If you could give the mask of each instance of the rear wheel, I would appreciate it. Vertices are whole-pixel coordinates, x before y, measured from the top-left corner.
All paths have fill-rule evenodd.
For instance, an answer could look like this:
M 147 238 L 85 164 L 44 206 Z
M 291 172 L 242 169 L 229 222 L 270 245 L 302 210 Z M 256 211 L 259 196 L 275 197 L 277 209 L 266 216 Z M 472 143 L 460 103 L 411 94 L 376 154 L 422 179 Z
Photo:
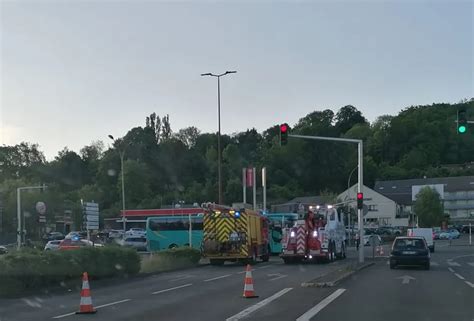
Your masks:
M 176 244 L 171 244 L 170 246 L 169 244 L 169 249 L 179 248 L 178 247 L 178 245 Z
M 291 264 L 293 261 L 291 257 L 284 257 L 282 258 L 285 264 Z
M 345 246 L 344 241 L 341 246 L 342 247 L 341 252 L 341 258 L 344 259 L 346 258 Z

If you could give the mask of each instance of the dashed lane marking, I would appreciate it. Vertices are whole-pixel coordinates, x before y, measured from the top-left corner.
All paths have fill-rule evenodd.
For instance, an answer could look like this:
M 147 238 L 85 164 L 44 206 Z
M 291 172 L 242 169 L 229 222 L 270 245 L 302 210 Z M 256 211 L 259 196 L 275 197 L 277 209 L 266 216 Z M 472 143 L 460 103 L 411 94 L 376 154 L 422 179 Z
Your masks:
M 105 307 L 114 305 L 126 302 L 131 301 L 131 299 L 125 299 L 123 300 L 117 301 L 101 305 L 95 307 L 95 309 L 99 309 Z M 77 314 L 74 312 L 71 313 L 65 314 L 53 317 L 53 319 L 58 319 L 73 315 Z
M 185 284 L 183 285 L 170 288 L 162 290 L 156 291 L 157 292 L 152 292 L 152 294 L 158 294 L 174 290 L 182 288 L 191 286 L 192 285 L 190 282 L 189 284 Z
M 208 279 L 204 280 L 204 282 L 207 282 L 217 280 L 231 276 L 231 274 L 226 274 L 228 275 L 224 275 Z
M 454 273 L 454 270 L 453 269 L 449 267 L 448 270 L 453 273 Z
M 454 273 L 455 276 L 462 280 L 465 280 L 465 278 L 459 274 L 458 273 Z
M 226 319 L 226 321 L 237 321 L 247 317 L 249 315 L 255 311 L 259 309 L 273 301 L 282 296 L 293 289 L 294 288 L 286 288 L 282 290 L 263 300 L 234 315 Z
M 467 262 L 467 264 L 473 267 L 474 267 L 474 262 Z
M 461 265 L 459 263 L 450 261 L 447 261 L 447 264 L 450 266 L 454 266 L 458 267 Z
M 474 284 L 468 281 L 466 281 L 464 282 L 472 288 L 474 288 Z
M 338 289 L 330 295 L 324 299 L 315 306 L 296 319 L 296 321 L 308 321 L 328 305 L 338 297 L 346 291 L 346 289 Z

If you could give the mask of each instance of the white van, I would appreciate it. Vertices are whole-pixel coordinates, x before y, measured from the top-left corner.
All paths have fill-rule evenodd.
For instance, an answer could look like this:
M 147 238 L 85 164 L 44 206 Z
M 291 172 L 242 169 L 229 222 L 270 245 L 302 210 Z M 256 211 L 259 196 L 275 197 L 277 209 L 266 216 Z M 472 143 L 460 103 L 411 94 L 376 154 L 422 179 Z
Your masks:
M 424 237 L 427 243 L 430 252 L 434 252 L 435 248 L 435 246 L 433 238 L 433 229 L 431 228 L 411 228 L 413 229 L 408 229 L 407 235 L 410 236 Z

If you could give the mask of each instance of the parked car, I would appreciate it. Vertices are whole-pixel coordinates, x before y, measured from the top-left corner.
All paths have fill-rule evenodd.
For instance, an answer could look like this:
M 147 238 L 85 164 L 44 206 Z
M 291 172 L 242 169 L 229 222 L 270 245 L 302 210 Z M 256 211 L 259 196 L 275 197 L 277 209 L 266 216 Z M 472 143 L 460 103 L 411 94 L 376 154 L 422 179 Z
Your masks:
M 124 233 L 124 231 L 122 230 L 111 230 L 110 232 L 109 230 L 108 237 L 111 238 L 119 238 L 123 237 Z
M 382 244 L 382 240 L 380 236 L 378 235 L 372 234 L 374 235 L 364 235 L 363 240 L 363 245 L 366 246 L 371 246 L 371 238 L 375 238 L 376 240 L 376 245 L 378 245 Z
M 144 229 L 140 228 L 130 228 L 125 234 L 126 237 L 145 237 L 146 235 L 146 231 Z
M 440 239 L 440 234 L 443 232 L 440 230 L 437 230 L 433 231 L 433 239 L 436 240 Z
M 78 238 L 76 237 L 72 237 L 74 238 L 65 239 L 59 242 L 58 250 L 70 250 L 77 249 L 89 246 L 100 247 L 104 246 L 102 244 L 96 243 L 83 239 Z
M 455 229 L 449 229 L 449 230 L 441 232 L 439 236 L 439 239 L 447 239 L 451 240 L 452 239 L 456 239 L 460 237 L 460 232 Z
M 81 231 L 71 231 L 73 232 L 69 232 L 65 237 L 65 239 L 79 238 L 80 239 L 87 237 L 87 232 Z
M 57 240 L 61 240 L 65 238 L 65 236 L 60 232 L 51 232 L 46 234 L 42 236 L 42 238 L 47 241 Z
M 470 230 L 470 226 L 468 225 L 463 225 L 460 232 L 463 233 L 464 233 L 468 234 Z M 474 233 L 474 226 L 471 226 L 471 233 Z
M 393 269 L 401 265 L 416 265 L 423 266 L 425 270 L 430 270 L 430 252 L 426 240 L 422 237 L 412 237 L 409 236 L 405 237 L 398 237 L 394 240 L 391 251 L 390 258 L 390 268 Z
M 59 248 L 59 244 L 61 243 L 61 240 L 50 240 L 52 241 L 48 241 L 44 248 L 45 251 L 56 250 L 60 249 Z
M 141 251 L 147 251 L 147 241 L 145 237 L 126 237 L 121 243 L 122 246 L 135 248 L 136 250 Z
M 3 255 L 8 253 L 8 249 L 4 246 L 1 246 L 0 244 L 0 255 Z

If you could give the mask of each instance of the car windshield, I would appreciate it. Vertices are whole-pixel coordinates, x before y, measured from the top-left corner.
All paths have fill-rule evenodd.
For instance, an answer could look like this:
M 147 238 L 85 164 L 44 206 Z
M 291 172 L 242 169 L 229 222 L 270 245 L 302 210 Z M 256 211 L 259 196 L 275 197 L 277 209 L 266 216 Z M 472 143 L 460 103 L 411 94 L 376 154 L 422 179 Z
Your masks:
M 474 238 L 469 228 L 474 222 L 474 0 L 119 0 L 0 0 L 0 246 L 0 321 L 58 320 L 63 321 L 162 321 L 199 320 L 257 321 L 374 320 L 473 321 Z
M 423 249 L 427 246 L 425 246 L 425 241 L 422 239 L 399 239 L 395 241 L 394 248 L 396 250 L 415 249 Z

